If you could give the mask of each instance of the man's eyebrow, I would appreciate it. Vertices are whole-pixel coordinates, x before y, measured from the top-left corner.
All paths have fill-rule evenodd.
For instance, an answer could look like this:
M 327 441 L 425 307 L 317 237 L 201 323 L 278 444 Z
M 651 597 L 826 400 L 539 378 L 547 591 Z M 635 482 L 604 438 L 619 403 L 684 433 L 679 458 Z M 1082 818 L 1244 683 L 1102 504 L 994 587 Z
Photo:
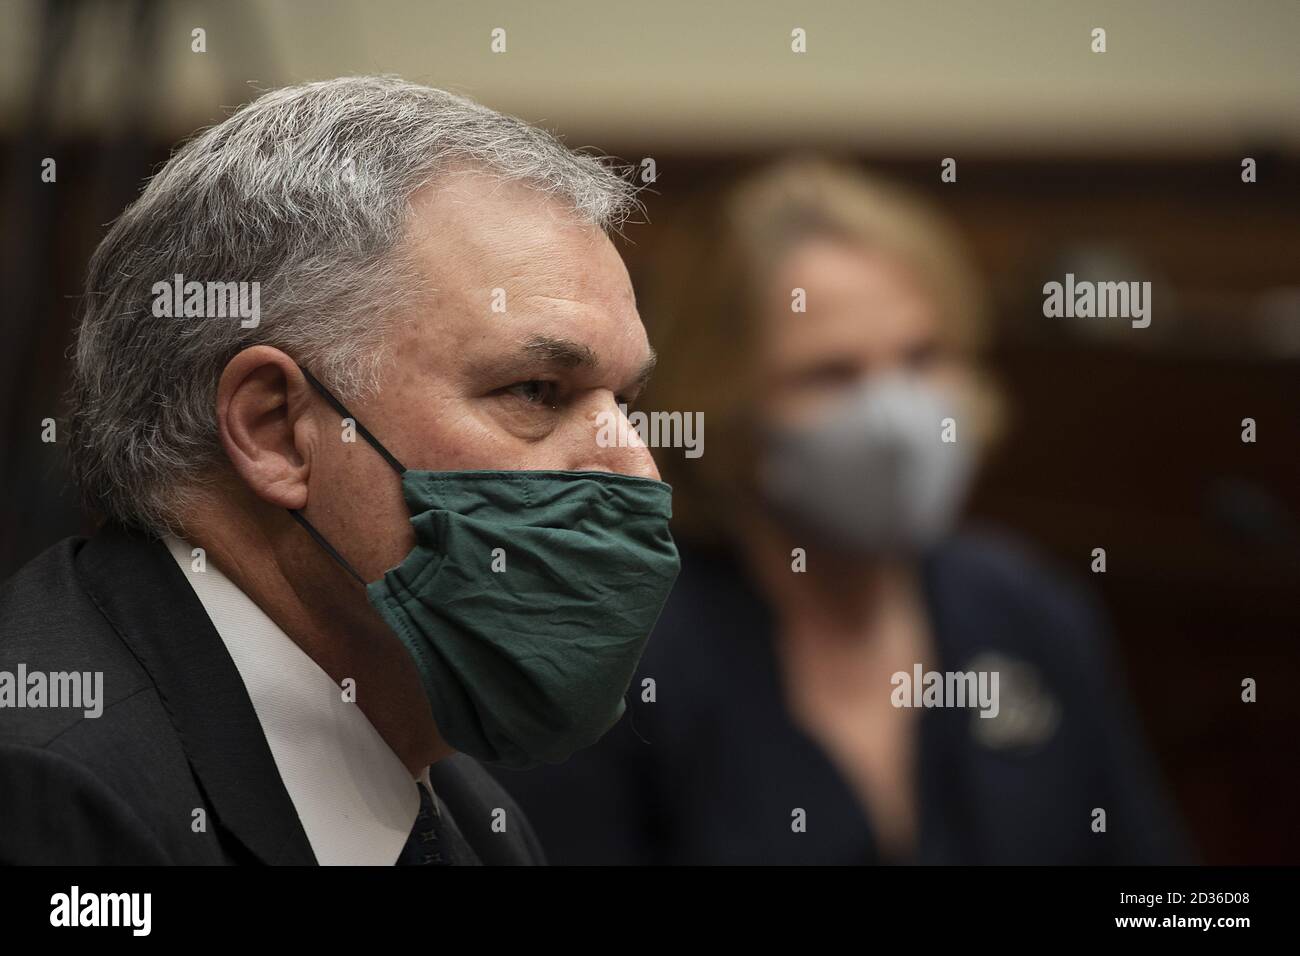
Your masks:
M 535 336 L 523 344 L 525 354 L 541 358 L 550 364 L 565 368 L 576 368 L 580 367 L 593 368 L 598 365 L 598 356 L 589 346 L 568 340 L 545 336 Z
M 569 340 L 547 336 L 534 336 L 524 343 L 522 350 L 525 354 L 540 359 L 548 364 L 568 369 L 577 368 L 596 368 L 600 362 L 597 354 L 587 345 Z M 658 362 L 658 354 L 651 348 L 649 355 L 624 391 L 638 392 L 647 384 Z

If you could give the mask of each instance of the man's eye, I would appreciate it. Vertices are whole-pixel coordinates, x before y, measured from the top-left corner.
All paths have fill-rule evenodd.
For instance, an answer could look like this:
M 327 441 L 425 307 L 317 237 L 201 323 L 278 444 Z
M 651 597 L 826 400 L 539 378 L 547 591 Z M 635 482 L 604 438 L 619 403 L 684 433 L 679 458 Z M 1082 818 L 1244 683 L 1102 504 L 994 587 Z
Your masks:
M 558 404 L 558 385 L 554 382 L 539 380 L 529 380 L 511 385 L 504 390 L 508 393 L 515 396 L 528 403 L 553 408 Z

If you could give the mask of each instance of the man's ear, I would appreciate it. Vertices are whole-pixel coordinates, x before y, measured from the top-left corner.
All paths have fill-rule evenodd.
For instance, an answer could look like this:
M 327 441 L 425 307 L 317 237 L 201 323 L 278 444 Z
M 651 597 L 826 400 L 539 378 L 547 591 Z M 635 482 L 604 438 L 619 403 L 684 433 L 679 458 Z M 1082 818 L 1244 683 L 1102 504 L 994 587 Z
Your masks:
M 294 361 L 276 348 L 256 345 L 237 354 L 225 367 L 218 385 L 216 407 L 221 444 L 236 474 L 258 498 L 279 508 L 302 509 L 307 502 L 314 429 L 310 415 L 311 387 Z

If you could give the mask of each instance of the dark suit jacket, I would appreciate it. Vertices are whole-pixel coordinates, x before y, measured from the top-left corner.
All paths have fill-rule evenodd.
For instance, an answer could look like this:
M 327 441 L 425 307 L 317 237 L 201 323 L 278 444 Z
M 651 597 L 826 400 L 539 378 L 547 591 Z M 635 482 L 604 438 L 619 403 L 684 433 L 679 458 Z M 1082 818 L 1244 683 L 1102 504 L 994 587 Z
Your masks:
M 91 671 L 103 672 L 103 714 L 89 719 L 81 709 L 0 709 L 0 864 L 313 864 L 317 861 L 278 771 L 238 671 L 180 568 L 160 541 L 109 525 L 91 539 L 68 538 L 41 554 L 0 588 L 0 671 Z M 430 771 L 432 783 L 480 860 L 487 864 L 527 864 L 544 862 L 536 836 L 513 801 L 473 759 L 460 754 L 437 763 Z M 491 832 L 491 812 L 498 807 L 507 809 L 507 833 Z M 201 808 L 207 829 L 193 831 Z
M 625 717 L 598 743 L 559 766 L 527 771 L 493 771 L 523 805 L 557 864 L 861 864 L 886 862 L 861 802 L 837 764 L 793 719 L 786 705 L 772 614 L 735 555 L 682 548 L 682 571 L 634 677 Z M 1059 718 L 1045 739 L 995 747 L 978 738 L 981 719 L 965 709 L 926 709 L 919 715 L 919 834 L 912 862 L 938 864 L 1108 864 L 1189 862 L 1178 816 L 1167 800 L 1111 661 L 1103 620 L 1080 590 L 999 535 L 959 535 L 933 551 L 922 564 L 922 578 L 937 654 L 934 670 L 971 670 L 990 654 L 1038 674 L 1045 700 L 1054 701 Z M 1010 673 L 1002 673 L 1001 706 L 1009 719 L 1016 697 Z M 796 834 L 791 827 L 792 807 L 807 811 L 807 830 Z M 1092 809 L 1107 810 L 1107 832 L 1092 832 Z M 642 678 L 655 679 L 657 702 L 641 700 Z

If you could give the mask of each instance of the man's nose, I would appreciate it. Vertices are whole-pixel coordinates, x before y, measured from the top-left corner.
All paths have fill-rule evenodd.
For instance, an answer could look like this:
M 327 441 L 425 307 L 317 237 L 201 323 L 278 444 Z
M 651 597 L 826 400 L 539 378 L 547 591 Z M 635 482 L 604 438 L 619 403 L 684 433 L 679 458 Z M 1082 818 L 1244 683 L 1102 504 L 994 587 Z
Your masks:
M 589 433 L 585 438 L 580 456 L 583 460 L 574 470 L 602 471 L 660 480 L 660 474 L 649 449 L 638 432 L 629 422 L 624 410 L 611 396 L 589 412 L 587 424 Z

